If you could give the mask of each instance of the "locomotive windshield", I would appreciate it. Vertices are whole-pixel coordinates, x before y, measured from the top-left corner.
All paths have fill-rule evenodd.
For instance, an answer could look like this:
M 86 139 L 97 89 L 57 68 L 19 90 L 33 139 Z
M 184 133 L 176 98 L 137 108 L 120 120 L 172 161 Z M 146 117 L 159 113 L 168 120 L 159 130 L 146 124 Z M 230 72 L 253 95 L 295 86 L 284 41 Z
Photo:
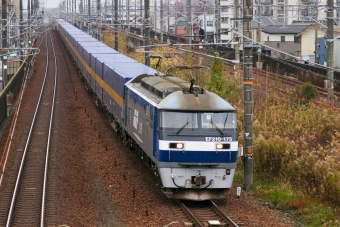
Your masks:
M 160 119 L 160 128 L 161 130 L 166 129 L 177 130 L 176 134 L 178 134 L 184 129 L 198 129 L 197 113 L 183 112 L 173 112 L 163 111 L 165 112 L 161 112 Z
M 212 112 L 185 112 L 165 111 L 161 111 L 159 115 L 160 117 L 159 125 L 159 129 L 165 131 L 170 131 L 178 135 L 179 135 L 184 131 L 193 131 L 209 133 L 217 133 L 223 135 L 225 130 L 230 129 L 237 129 L 237 123 L 236 112 L 220 112 L 216 113 Z
M 201 117 L 202 123 L 202 129 L 207 129 L 214 128 L 223 130 L 227 128 L 232 128 L 236 129 L 237 127 L 236 113 L 234 112 L 225 112 L 221 113 L 203 113 L 201 114 L 202 118 Z

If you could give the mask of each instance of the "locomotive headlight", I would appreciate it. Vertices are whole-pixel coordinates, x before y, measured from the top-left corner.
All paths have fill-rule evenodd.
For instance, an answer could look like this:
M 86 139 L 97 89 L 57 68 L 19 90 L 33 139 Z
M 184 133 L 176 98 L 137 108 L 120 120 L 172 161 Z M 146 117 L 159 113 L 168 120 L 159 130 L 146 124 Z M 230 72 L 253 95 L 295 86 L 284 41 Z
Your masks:
M 216 144 L 216 149 L 230 149 L 230 144 L 226 144 L 225 143 L 221 144 Z
M 184 147 L 184 143 L 170 143 L 169 146 L 169 148 L 174 149 L 183 149 Z
M 182 143 L 177 143 L 176 147 L 179 149 L 183 149 L 184 148 L 184 144 Z

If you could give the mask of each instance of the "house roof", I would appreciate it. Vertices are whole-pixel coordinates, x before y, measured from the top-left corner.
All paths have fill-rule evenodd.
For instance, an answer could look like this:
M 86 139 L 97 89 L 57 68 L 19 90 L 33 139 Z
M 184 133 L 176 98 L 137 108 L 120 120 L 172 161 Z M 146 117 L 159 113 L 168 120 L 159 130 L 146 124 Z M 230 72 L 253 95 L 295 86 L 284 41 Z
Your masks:
M 301 32 L 301 31 L 305 29 L 310 25 L 270 25 L 262 29 L 262 32 L 270 34 L 297 34 Z
M 315 29 L 315 25 L 320 29 L 324 30 L 325 32 L 327 27 L 325 26 L 320 25 L 322 24 L 314 24 L 316 23 L 308 25 L 305 29 L 301 30 L 298 34 L 295 35 L 297 36 L 299 36 L 303 33 L 311 29 L 315 30 L 313 29 Z M 333 31 L 334 31 L 334 35 L 336 36 L 340 34 L 340 27 L 338 26 L 334 26 Z
M 276 20 L 272 18 L 268 17 L 261 16 L 260 19 L 261 24 L 261 28 L 268 27 L 266 26 L 273 25 L 282 25 L 285 23 Z M 257 29 L 258 27 L 258 21 L 254 20 L 252 20 L 252 29 Z
M 315 22 L 311 20 L 293 20 L 291 24 L 294 25 L 308 25 L 316 23 Z

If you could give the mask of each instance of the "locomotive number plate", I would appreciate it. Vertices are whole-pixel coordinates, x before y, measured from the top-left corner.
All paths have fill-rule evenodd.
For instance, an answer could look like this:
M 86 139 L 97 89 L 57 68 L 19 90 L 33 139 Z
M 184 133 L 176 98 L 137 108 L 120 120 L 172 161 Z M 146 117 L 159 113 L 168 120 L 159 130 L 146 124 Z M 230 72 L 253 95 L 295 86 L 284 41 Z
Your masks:
M 213 142 L 230 142 L 232 141 L 232 137 L 206 137 L 206 141 Z

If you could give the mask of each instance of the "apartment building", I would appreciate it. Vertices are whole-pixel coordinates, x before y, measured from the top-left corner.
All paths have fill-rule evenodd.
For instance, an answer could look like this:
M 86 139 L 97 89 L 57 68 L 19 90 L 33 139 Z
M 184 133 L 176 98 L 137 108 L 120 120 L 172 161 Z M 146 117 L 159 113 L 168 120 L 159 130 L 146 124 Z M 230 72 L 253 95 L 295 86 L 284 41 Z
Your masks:
M 291 24 L 295 20 L 312 20 L 323 21 L 327 16 L 327 11 L 325 5 L 327 5 L 327 0 L 256 0 L 255 2 L 256 4 L 254 8 L 254 16 L 257 17 L 260 15 L 270 17 L 286 24 Z
M 220 42 L 223 43 L 227 43 L 231 41 L 232 39 L 232 32 L 229 31 L 233 28 L 234 21 L 231 19 L 235 18 L 235 11 L 236 13 L 235 6 L 235 1 L 233 0 L 220 0 L 220 19 L 219 17 L 220 23 L 220 27 L 219 31 L 220 35 Z

